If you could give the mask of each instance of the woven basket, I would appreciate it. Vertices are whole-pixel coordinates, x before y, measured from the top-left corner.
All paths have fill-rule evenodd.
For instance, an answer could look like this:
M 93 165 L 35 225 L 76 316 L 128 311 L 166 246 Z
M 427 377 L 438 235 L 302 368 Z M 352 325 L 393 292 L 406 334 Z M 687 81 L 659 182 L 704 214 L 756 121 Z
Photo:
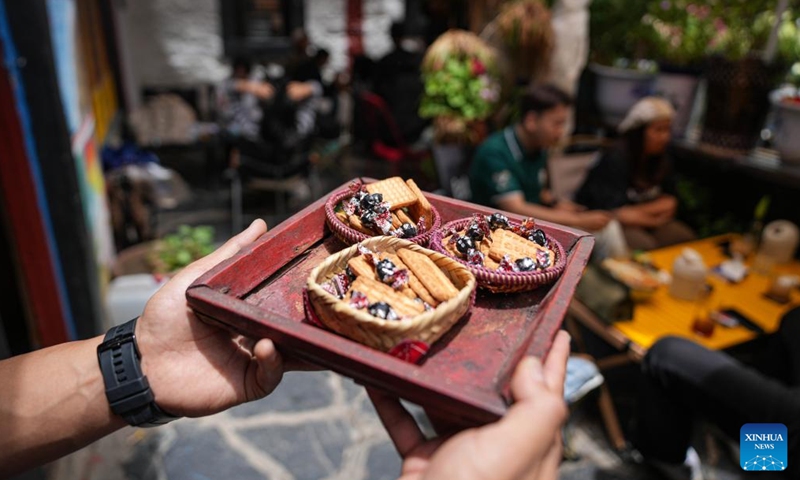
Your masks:
M 459 290 L 459 294 L 454 298 L 442 303 L 435 308 L 413 317 L 398 321 L 380 319 L 363 310 L 354 309 L 322 288 L 321 283 L 344 270 L 349 259 L 358 254 L 357 245 L 352 246 L 329 257 L 312 271 L 307 282 L 307 291 L 310 302 L 318 318 L 327 328 L 358 342 L 383 351 L 387 351 L 404 340 L 417 340 L 432 344 L 446 332 L 467 312 L 474 300 L 476 280 L 467 268 L 448 257 L 421 247 L 406 240 L 386 236 L 370 238 L 360 244 L 375 252 L 388 252 L 393 253 L 403 248 L 422 253 L 430 257 L 448 277 Z
M 534 290 L 540 286 L 552 283 L 560 276 L 566 266 L 566 256 L 560 243 L 545 233 L 550 247 L 555 252 L 555 260 L 552 266 L 540 271 L 522 272 L 502 272 L 484 267 L 472 265 L 457 257 L 447 250 L 443 244 L 443 238 L 452 230 L 460 231 L 466 228 L 473 219 L 468 217 L 450 222 L 443 227 L 435 231 L 430 242 L 430 248 L 455 260 L 464 265 L 475 275 L 479 287 L 496 293 L 510 293 Z M 511 226 L 519 223 L 511 221 Z
M 344 223 L 336 216 L 335 211 L 336 206 L 342 201 L 353 196 L 349 190 L 344 190 L 331 195 L 325 205 L 325 211 L 327 223 L 334 235 L 347 245 L 352 245 L 374 237 L 372 237 L 356 230 Z M 441 225 L 441 217 L 435 207 L 431 206 L 432 214 L 433 217 L 431 226 L 426 233 L 407 239 L 406 240 L 419 245 L 427 245 L 434 231 L 438 229 Z

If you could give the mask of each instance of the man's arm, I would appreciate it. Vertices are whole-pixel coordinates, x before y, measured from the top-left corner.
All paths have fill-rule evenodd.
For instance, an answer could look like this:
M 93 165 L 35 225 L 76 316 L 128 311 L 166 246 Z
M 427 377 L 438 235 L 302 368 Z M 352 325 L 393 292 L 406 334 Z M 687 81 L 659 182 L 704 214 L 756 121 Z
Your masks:
M 551 208 L 536 204 L 526 202 L 521 192 L 515 192 L 504 195 L 496 201 L 499 208 L 514 213 L 525 216 L 532 217 L 538 220 L 542 220 L 594 231 L 602 229 L 610 221 L 611 216 L 608 212 L 598 211 L 590 211 L 578 212 Z
M 0 376 L 3 386 L 3 393 L 0 397 L 0 455 L 0 477 L 10 476 L 34 465 L 49 462 L 65 454 L 81 448 L 125 425 L 124 421 L 112 413 L 105 395 L 104 382 L 98 365 L 96 349 L 104 337 L 100 336 L 88 340 L 63 344 L 0 362 Z
M 150 299 L 136 325 L 135 333 L 140 354 L 142 371 L 147 378 L 158 406 L 173 415 L 195 417 L 216 413 L 241 403 L 263 397 L 273 390 L 290 364 L 280 356 L 271 341 L 245 342 L 236 335 L 201 322 L 188 307 L 185 294 L 187 287 L 200 275 L 254 241 L 266 231 L 265 223 L 258 219 L 246 230 L 212 253 L 181 270 Z M 0 478 L 7 477 L 72 452 L 124 426 L 125 422 L 110 411 L 96 351 L 103 337 L 96 337 L 89 340 L 67 343 L 0 362 Z

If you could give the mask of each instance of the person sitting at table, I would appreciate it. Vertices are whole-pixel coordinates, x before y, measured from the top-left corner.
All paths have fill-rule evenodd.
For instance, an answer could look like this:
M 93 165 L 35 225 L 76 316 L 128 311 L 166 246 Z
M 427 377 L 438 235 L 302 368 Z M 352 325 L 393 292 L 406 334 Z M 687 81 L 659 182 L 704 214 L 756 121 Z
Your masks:
M 474 202 L 540 220 L 555 222 L 591 231 L 603 229 L 612 217 L 608 212 L 599 210 L 588 211 L 570 202 L 562 202 L 549 206 L 544 205 L 543 199 L 548 149 L 558 144 L 563 137 L 568 117 L 568 108 L 572 101 L 569 95 L 552 85 L 537 85 L 528 89 L 522 97 L 519 106 L 521 121 L 489 136 L 476 150 L 469 173 L 470 186 Z
M 588 208 L 612 211 L 616 219 L 621 223 L 629 249 L 650 250 L 695 239 L 695 235 L 689 227 L 675 218 L 678 202 L 674 195 L 674 183 L 671 173 L 671 163 L 665 152 L 671 138 L 671 124 L 676 112 L 668 101 L 657 97 L 646 97 L 634 105 L 618 128 L 621 135 L 614 148 L 604 153 L 588 174 L 583 184 L 575 194 L 575 202 Z
M 800 459 L 800 308 L 794 308 L 784 315 L 778 331 L 770 337 L 763 351 L 766 357 L 759 369 L 744 365 L 722 351 L 712 351 L 685 338 L 667 337 L 655 342 L 642 361 L 643 380 L 640 389 L 635 431 L 632 440 L 636 448 L 646 459 L 676 471 L 686 459 L 695 418 L 699 416 L 713 423 L 732 439 L 739 438 L 741 426 L 748 423 L 783 423 L 788 430 L 788 459 Z M 790 461 L 788 471 L 790 478 L 800 478 L 800 463 Z

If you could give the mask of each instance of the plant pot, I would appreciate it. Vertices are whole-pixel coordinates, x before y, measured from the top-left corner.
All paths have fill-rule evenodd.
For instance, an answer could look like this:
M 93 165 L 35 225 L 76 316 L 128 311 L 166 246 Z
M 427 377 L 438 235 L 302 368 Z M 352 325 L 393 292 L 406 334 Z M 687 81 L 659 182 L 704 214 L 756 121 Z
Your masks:
M 783 162 L 791 164 L 800 165 L 800 104 L 777 101 L 773 102 L 774 116 L 774 136 L 773 140 L 774 148 L 778 151 Z
M 774 81 L 774 68 L 766 66 L 760 58 L 747 58 L 734 62 L 718 57 L 713 57 L 708 60 L 705 76 L 707 81 L 705 116 L 701 141 L 708 144 L 736 151 L 748 151 L 754 147 L 758 139 L 769 107 L 768 96 Z
M 684 137 L 689 124 L 695 100 L 697 89 L 699 82 L 699 75 L 695 74 L 679 72 L 673 72 L 662 69 L 656 79 L 654 89 L 655 93 L 664 97 L 670 101 L 675 108 L 676 113 L 672 126 L 672 130 L 673 136 L 680 138 Z
M 625 117 L 630 108 L 640 99 L 651 94 L 656 74 L 627 69 L 591 64 L 589 69 L 596 75 L 596 89 L 595 94 L 597 106 L 601 114 L 604 123 L 611 127 L 616 128 Z

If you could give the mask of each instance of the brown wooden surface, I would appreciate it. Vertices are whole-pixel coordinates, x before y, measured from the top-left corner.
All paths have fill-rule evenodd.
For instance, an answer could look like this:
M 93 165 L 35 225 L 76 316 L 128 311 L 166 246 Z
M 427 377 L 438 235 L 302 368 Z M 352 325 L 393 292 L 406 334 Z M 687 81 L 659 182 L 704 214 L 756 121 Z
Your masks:
M 320 328 L 304 323 L 302 293 L 309 273 L 322 259 L 346 246 L 334 238 L 326 226 L 323 208 L 327 195 L 270 231 L 257 242 L 201 277 L 187 291 L 188 302 L 205 320 L 253 337 L 270 337 L 285 352 L 350 377 L 363 384 L 381 388 L 455 421 L 467 424 L 480 424 L 496 420 L 507 408 L 505 389 L 514 366 L 525 353 L 545 356 L 560 325 L 592 248 L 593 238 L 582 232 L 541 221 L 542 228 L 561 243 L 568 256 L 565 272 L 555 284 L 531 292 L 515 294 L 494 294 L 480 291 L 473 309 L 436 343 L 420 365 L 410 364 Z M 429 198 L 442 216 L 444 222 L 478 213 L 493 213 L 491 209 L 431 194 Z

